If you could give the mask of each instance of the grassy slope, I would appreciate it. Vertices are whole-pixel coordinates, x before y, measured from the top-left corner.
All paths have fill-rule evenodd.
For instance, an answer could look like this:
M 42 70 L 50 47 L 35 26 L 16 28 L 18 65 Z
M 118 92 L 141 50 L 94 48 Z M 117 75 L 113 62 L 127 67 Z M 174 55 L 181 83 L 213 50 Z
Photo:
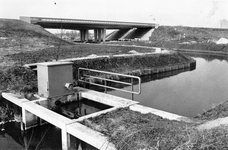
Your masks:
M 49 47 L 51 45 L 55 45 L 61 40 L 52 34 L 41 27 L 37 25 L 33 25 L 22 21 L 21 20 L 7 19 L 0 19 L 0 41 L 1 55 L 7 54 L 10 53 L 14 53 L 18 51 L 22 51 L 33 50 L 41 49 Z M 65 44 L 68 42 L 64 41 L 61 43 Z
M 152 33 L 151 40 L 154 46 L 158 46 L 172 48 L 196 49 L 205 50 L 209 50 L 222 51 L 227 52 L 228 48 L 227 45 L 218 45 L 214 43 L 223 37 L 224 38 L 228 38 L 228 29 L 224 29 L 204 28 L 195 28 L 191 27 L 173 26 L 175 27 L 169 26 L 160 26 Z
M 227 128 L 218 127 L 220 128 L 208 131 L 196 132 L 190 132 L 189 129 L 193 130 L 195 129 L 186 128 L 188 125 L 182 123 L 165 120 L 157 116 L 152 116 L 148 115 L 143 116 L 136 114 L 132 116 L 133 112 L 124 112 L 125 117 L 117 115 L 117 119 L 112 120 L 113 116 L 103 117 L 100 119 L 107 119 L 106 127 L 98 129 L 100 127 L 93 124 L 97 120 L 91 120 L 93 125 L 92 128 L 97 128 L 98 131 L 105 129 L 114 131 L 114 133 L 108 132 L 110 138 L 114 140 L 119 148 L 126 148 L 134 149 L 126 144 L 132 144 L 137 150 L 136 146 L 158 149 L 176 148 L 183 149 L 210 149 L 216 148 L 221 149 L 228 144 L 226 138 L 228 134 Z M 22 49 L 29 50 L 34 50 L 46 48 L 56 43 L 56 38 L 52 35 L 40 27 L 28 24 L 18 20 L 12 20 L 0 19 L 0 36 L 4 39 L 0 39 L 1 45 L 0 50 L 0 54 L 16 53 Z M 196 41 L 202 45 L 210 39 L 210 41 L 216 40 L 220 36 L 226 37 L 227 31 L 220 32 L 216 31 L 211 31 L 210 34 L 202 29 L 193 32 L 191 28 L 181 31 L 181 28 L 177 30 L 173 30 L 163 33 L 158 33 L 152 36 L 160 36 L 160 40 L 154 41 L 152 40 L 153 43 L 148 44 L 163 44 L 164 41 L 170 44 L 170 41 L 174 41 L 174 43 L 182 42 Z M 93 53 L 94 46 L 89 47 L 81 45 L 74 48 L 75 55 L 88 55 Z M 114 46 L 110 49 L 105 45 L 100 52 L 107 54 L 116 54 L 129 51 L 133 48 L 128 48 L 123 51 L 121 46 L 113 50 Z M 18 70 L 12 69 L 7 72 L 8 75 L 11 71 L 18 78 L 18 74 L 29 80 L 33 81 L 34 78 L 25 74 L 24 73 L 30 70 L 16 71 Z M 179 39 L 178 36 L 185 34 L 186 31 L 188 31 L 184 39 Z M 68 55 L 72 55 L 71 46 L 64 49 L 70 51 Z M 48 49 L 36 56 L 39 59 Z M 12 55 L 11 59 L 16 59 L 19 55 Z M 21 49 L 19 46 L 21 39 L 23 44 Z M 128 128 L 127 132 L 122 132 L 124 128 Z M 101 48 L 99 46 L 95 46 L 97 51 Z M 18 79 L 14 78 L 16 80 L 10 80 L 10 82 L 18 81 Z M 31 87 L 25 87 L 31 90 L 35 90 Z M 139 127 L 136 121 L 141 121 Z M 137 143 L 138 139 L 143 141 L 141 143 Z M 10 57 L 4 57 L 4 61 Z M 152 137 L 147 140 L 146 142 L 146 137 Z M 9 78 L 5 78 L 2 80 L 9 80 Z M 121 141 L 117 138 L 123 137 Z M 195 37 L 195 32 L 197 32 L 197 36 Z M 27 54 L 31 56 L 32 52 Z M 122 141 L 122 145 L 118 143 Z M 109 51 L 104 51 L 106 48 Z M 51 57 L 48 55 L 44 57 Z M 212 116 L 213 119 L 217 117 Z M 137 128 L 130 128 L 133 126 Z M 180 46 L 178 43 L 176 46 Z M 116 121 L 119 121 L 119 125 Z M 87 122 L 89 125 L 91 122 Z M 121 135 L 116 137 L 115 135 Z M 177 145 L 181 143 L 183 145 Z M 133 145 L 135 144 L 141 144 L 139 145 Z M 23 39 L 20 38 L 22 35 Z M 199 119 L 204 119 L 203 117 Z M 22 55 L 23 53 L 18 54 Z M 26 89 L 22 89 L 22 91 Z M 128 124 L 124 123 L 128 122 Z
M 75 45 L 61 46 L 61 49 L 58 51 L 59 59 L 74 58 L 79 57 L 83 57 L 88 56 L 93 54 L 98 55 L 107 55 L 111 56 L 117 54 L 124 54 L 130 53 L 128 52 L 134 49 L 131 47 L 111 46 L 107 45 L 91 44 L 77 44 Z M 30 63 L 39 62 L 50 61 L 54 59 L 55 59 L 56 52 L 54 48 L 46 48 L 46 49 L 24 53 L 20 53 L 9 55 L 6 56 L 6 57 L 11 59 L 15 62 L 18 62 L 23 55 L 24 58 L 24 63 Z M 137 51 L 142 53 L 151 52 L 153 51 L 153 49 L 137 48 Z
M 215 42 L 219 40 L 221 38 L 228 38 L 228 29 L 203 28 L 186 27 L 180 26 L 159 26 L 159 27 L 155 29 L 151 36 L 150 41 L 130 41 L 124 42 L 126 41 L 110 42 L 109 44 L 131 45 L 136 45 L 152 47 L 174 48 L 175 49 L 185 49 L 204 50 L 215 51 L 228 52 L 228 46 L 227 44 L 223 45 L 217 45 Z
M 40 50 L 54 45 L 55 46 L 59 44 L 61 41 L 62 45 L 64 45 L 68 44 L 69 45 L 70 43 L 59 39 L 52 34 L 41 27 L 37 25 L 33 25 L 22 21 L 20 20 L 6 19 L 0 19 L 0 68 L 7 66 L 10 66 L 14 64 L 14 62 L 6 57 L 4 56 L 11 54 L 19 53 L 21 52 L 26 53 L 24 52 Z
M 192 150 L 221 149 L 227 149 L 228 139 L 227 141 L 228 131 L 226 126 L 221 126 L 208 130 L 202 130 L 200 131 L 195 128 L 197 124 L 192 123 L 188 123 L 177 121 L 173 121 L 151 114 L 143 114 L 133 111 L 127 109 L 129 108 L 122 108 L 115 111 L 104 114 L 94 118 L 90 118 L 83 121 L 81 123 L 93 129 L 102 133 L 106 136 L 109 137 L 109 141 L 115 145 L 118 150 L 137 150 L 141 149 L 162 150 Z

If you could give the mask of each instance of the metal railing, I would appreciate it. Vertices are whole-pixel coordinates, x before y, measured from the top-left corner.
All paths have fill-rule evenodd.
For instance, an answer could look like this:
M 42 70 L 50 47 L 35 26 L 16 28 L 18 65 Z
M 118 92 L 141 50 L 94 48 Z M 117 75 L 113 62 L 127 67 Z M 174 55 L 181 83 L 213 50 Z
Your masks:
M 132 95 L 132 101 L 134 98 L 134 94 L 140 94 L 141 92 L 141 78 L 136 76 L 128 75 L 117 73 L 110 72 L 97 70 L 85 68 L 79 68 L 78 71 L 78 81 L 83 83 L 87 83 L 93 85 L 99 86 L 100 87 L 104 87 L 105 89 L 106 94 L 107 92 L 107 88 L 110 89 L 111 89 L 133 94 Z M 131 86 L 131 90 L 123 89 L 107 85 L 107 82 L 121 84 L 124 86 Z M 105 77 L 110 75 L 123 77 L 126 79 L 130 79 L 130 82 L 116 80 L 108 78 Z M 91 82 L 91 79 L 97 79 L 104 82 L 104 84 L 100 84 L 95 82 Z M 134 91 L 134 79 L 137 80 L 138 86 L 138 87 L 137 91 Z M 93 74 L 99 74 L 98 76 L 94 76 Z M 104 75 L 104 77 L 100 76 L 103 75 Z

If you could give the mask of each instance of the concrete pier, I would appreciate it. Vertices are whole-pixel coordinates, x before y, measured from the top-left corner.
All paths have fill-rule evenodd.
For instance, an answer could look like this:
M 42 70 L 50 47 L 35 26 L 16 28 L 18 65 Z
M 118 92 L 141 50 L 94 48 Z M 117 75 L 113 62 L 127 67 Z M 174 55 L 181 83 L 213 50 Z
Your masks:
M 54 112 L 46 107 L 40 105 L 36 103 L 39 101 L 49 101 L 42 98 L 35 101 L 31 101 L 24 99 L 18 98 L 15 94 L 9 93 L 2 93 L 2 96 L 6 99 L 21 107 L 25 113 L 22 113 L 22 119 L 25 129 L 28 129 L 32 118 L 27 116 L 31 115 L 36 116 L 33 121 L 35 121 L 38 117 L 57 127 L 61 129 L 62 143 L 62 150 L 70 150 L 70 135 L 71 135 L 93 146 L 98 149 L 105 150 L 115 150 L 115 146 L 111 143 L 108 140 L 104 135 L 85 126 L 78 122 L 88 118 L 89 118 L 98 116 L 105 113 L 110 112 L 119 108 L 128 107 L 132 110 L 137 111 L 143 113 L 152 113 L 165 118 L 172 120 L 176 120 L 180 121 L 191 122 L 189 118 L 170 113 L 155 109 L 140 105 L 139 106 L 139 102 L 134 101 L 119 97 L 86 89 L 80 87 L 76 87 L 75 90 L 80 91 L 82 98 L 89 98 L 90 100 L 105 104 L 112 106 L 112 108 L 100 111 L 89 115 L 83 116 L 77 119 L 70 119 Z
M 25 99 L 18 98 L 15 94 L 9 93 L 2 93 L 2 96 L 6 99 L 19 106 L 22 108 L 22 122 L 23 130 L 26 130 L 37 125 L 41 124 L 37 122 L 38 117 L 39 118 L 46 121 L 51 124 L 61 129 L 62 141 L 62 150 L 68 150 L 70 149 L 69 145 L 70 141 L 69 135 L 72 135 L 77 138 L 82 140 L 91 145 L 99 149 L 109 149 L 114 150 L 116 148 L 110 143 L 109 143 L 107 138 L 100 133 L 86 127 L 77 122 L 90 117 L 95 117 L 113 110 L 123 107 L 128 107 L 135 104 L 138 104 L 138 102 L 119 97 L 82 88 L 78 87 L 74 89 L 81 93 L 82 98 L 89 98 L 94 101 L 108 105 L 112 106 L 112 108 L 106 110 L 100 111 L 96 113 L 81 117 L 77 119 L 70 119 L 59 114 L 49 109 L 38 104 L 37 102 L 42 101 L 48 101 L 48 99 L 40 98 L 38 100 L 32 101 Z
M 103 43 L 104 42 L 105 44 L 106 38 L 106 29 L 104 28 L 102 32 Z
M 96 29 L 94 29 L 94 41 L 97 42 L 98 38 L 98 30 Z
M 98 29 L 98 42 L 101 42 L 101 38 L 102 30 L 100 29 Z

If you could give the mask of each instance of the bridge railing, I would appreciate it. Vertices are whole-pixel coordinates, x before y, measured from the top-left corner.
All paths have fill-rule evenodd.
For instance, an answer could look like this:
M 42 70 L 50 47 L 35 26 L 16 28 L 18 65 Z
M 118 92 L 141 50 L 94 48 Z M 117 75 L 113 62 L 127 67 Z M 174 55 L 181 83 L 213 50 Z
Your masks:
M 80 82 L 89 84 L 105 88 L 105 92 L 107 92 L 107 89 L 111 89 L 124 92 L 126 93 L 130 93 L 132 97 L 131 97 L 133 101 L 134 97 L 134 93 L 135 94 L 139 95 L 141 92 L 141 78 L 136 76 L 122 74 L 104 71 L 97 70 L 85 68 L 79 68 L 78 71 L 78 81 Z M 107 77 L 112 77 L 110 76 L 114 76 L 117 78 L 122 78 L 126 79 L 124 81 L 116 80 Z M 131 90 L 125 89 L 122 88 L 127 86 L 131 86 Z M 116 84 L 120 84 L 122 85 L 120 89 L 119 87 L 112 86 Z M 135 84 L 139 87 L 135 89 L 134 89 L 134 84 Z M 94 82 L 97 80 L 102 81 L 100 82 Z M 107 84 L 108 82 L 113 84 Z M 130 79 L 130 82 L 126 82 L 129 81 Z

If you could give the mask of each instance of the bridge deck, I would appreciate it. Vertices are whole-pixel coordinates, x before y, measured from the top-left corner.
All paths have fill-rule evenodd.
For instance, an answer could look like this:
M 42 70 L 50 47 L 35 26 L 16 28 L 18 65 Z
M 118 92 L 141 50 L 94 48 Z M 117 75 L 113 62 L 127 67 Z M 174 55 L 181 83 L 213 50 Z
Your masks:
M 97 28 L 97 29 L 101 28 L 112 29 L 120 29 L 139 28 L 153 28 L 157 25 L 153 23 L 148 23 L 130 22 L 112 21 L 91 20 L 77 19 L 73 19 L 55 18 L 51 18 L 33 17 L 20 17 L 21 19 L 27 22 L 40 25 L 45 28 L 61 28 L 59 27 L 66 29 L 73 29 L 77 30 L 82 29 L 93 29 Z

